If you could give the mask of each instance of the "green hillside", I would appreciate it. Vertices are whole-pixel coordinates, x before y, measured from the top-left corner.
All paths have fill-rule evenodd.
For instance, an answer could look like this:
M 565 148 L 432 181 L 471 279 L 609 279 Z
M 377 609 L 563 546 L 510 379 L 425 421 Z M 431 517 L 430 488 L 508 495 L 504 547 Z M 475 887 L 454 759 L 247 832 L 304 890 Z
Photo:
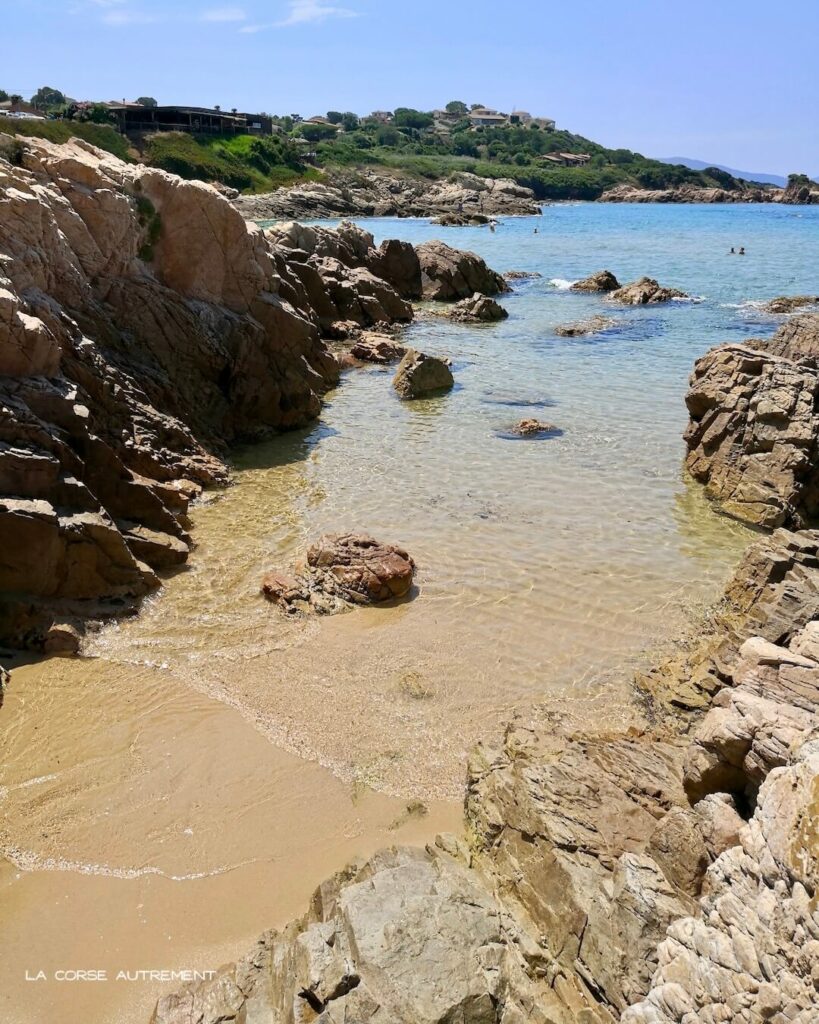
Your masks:
M 126 139 L 108 125 L 64 120 L 0 120 L 0 132 L 44 137 L 60 143 L 75 135 L 125 159 L 142 161 L 188 178 L 223 183 L 246 193 L 267 192 L 303 179 L 315 179 L 334 170 L 372 167 L 432 179 L 441 179 L 461 170 L 492 178 L 510 178 L 533 189 L 538 200 L 595 199 L 617 183 L 647 188 L 669 188 L 687 184 L 743 191 L 747 184 L 718 169 L 693 170 L 683 166 L 661 163 L 625 149 L 609 149 L 571 132 L 512 125 L 471 129 L 466 117 L 447 126 L 446 131 L 436 130 L 430 114 L 406 109 L 396 111 L 393 123 L 383 124 L 351 114 L 332 115 L 345 129 L 323 124 L 294 123 L 290 118 L 276 119 L 279 133 L 271 136 L 195 136 L 172 131 Z M 591 160 L 583 167 L 553 166 L 542 158 L 556 153 L 588 154 Z

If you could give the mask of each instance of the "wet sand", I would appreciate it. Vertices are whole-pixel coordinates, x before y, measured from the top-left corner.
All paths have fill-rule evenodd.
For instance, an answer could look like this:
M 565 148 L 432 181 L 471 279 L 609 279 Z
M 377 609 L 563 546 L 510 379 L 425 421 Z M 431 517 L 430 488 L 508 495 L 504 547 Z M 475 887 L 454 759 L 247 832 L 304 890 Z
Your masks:
M 278 749 L 234 708 L 176 685 L 163 670 L 145 668 L 116 675 L 102 661 L 62 660 L 17 669 L 3 711 L 6 733 L 2 759 L 3 817 L 0 840 L 7 862 L 0 862 L 3 956 L 0 960 L 0 1019 L 9 1024 L 147 1022 L 157 996 L 179 985 L 169 981 L 115 980 L 119 971 L 211 970 L 247 951 L 258 934 L 301 913 L 315 885 L 349 861 L 396 842 L 422 843 L 437 832 L 460 828 L 461 808 L 457 803 L 432 803 L 426 816 L 409 814 L 405 802 L 339 781 L 326 770 Z M 108 982 L 53 980 L 59 970 L 106 970 Z M 43 970 L 49 981 L 28 981 Z

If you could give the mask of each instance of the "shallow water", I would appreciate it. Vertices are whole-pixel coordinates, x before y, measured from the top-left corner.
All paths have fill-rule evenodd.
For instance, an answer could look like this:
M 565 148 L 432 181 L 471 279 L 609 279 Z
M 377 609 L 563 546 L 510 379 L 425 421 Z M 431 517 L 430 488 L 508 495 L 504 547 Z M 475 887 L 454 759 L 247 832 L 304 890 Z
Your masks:
M 689 622 L 691 611 L 714 599 L 750 535 L 716 514 L 682 472 L 685 385 L 694 359 L 716 342 L 769 333 L 782 321 L 762 315 L 752 302 L 815 289 L 817 208 L 566 205 L 547 208 L 542 218 L 507 219 L 497 230 L 434 228 L 424 221 L 379 221 L 370 226 L 379 237 L 436 238 L 482 253 L 497 270 L 538 270 L 543 279 L 519 282 L 503 301 L 511 316 L 500 325 L 469 327 L 426 316 L 407 331 L 408 343 L 452 358 L 457 387 L 449 396 L 402 404 L 390 389 L 390 371 L 373 367 L 345 376 L 315 427 L 236 454 L 236 486 L 210 498 L 194 514 L 196 549 L 188 570 L 172 578 L 136 620 L 106 627 L 87 647 L 92 660 L 47 662 L 17 670 L 0 721 L 3 736 L 0 843 L 10 863 L 0 874 L 6 912 L 0 935 L 26 954 L 0 967 L 3 1019 L 28 1024 L 60 1009 L 62 1020 L 145 1020 L 157 986 L 84 986 L 68 1005 L 59 986 L 20 985 L 22 970 L 83 958 L 123 967 L 213 966 L 246 946 L 260 929 L 294 914 L 319 879 L 349 858 L 395 840 L 418 841 L 458 822 L 466 753 L 478 738 L 496 736 L 511 714 L 526 714 L 539 701 L 586 722 L 615 723 L 631 715 L 627 669 L 646 647 Z M 407 546 L 418 564 L 418 594 L 408 604 L 309 621 L 288 621 L 259 597 L 260 578 L 271 567 L 287 567 L 321 531 L 360 529 Z M 646 273 L 699 297 L 699 301 L 625 310 L 557 286 L 606 266 L 624 282 Z M 616 319 L 616 326 L 593 338 L 557 338 L 553 326 L 602 312 Z M 559 436 L 521 442 L 501 436 L 517 419 L 533 415 L 556 424 Z M 420 820 L 403 811 L 409 799 L 425 800 L 431 813 Z M 55 923 L 44 949 L 41 922 L 48 913 Z M 730 245 L 747 247 L 746 257 L 727 256 Z

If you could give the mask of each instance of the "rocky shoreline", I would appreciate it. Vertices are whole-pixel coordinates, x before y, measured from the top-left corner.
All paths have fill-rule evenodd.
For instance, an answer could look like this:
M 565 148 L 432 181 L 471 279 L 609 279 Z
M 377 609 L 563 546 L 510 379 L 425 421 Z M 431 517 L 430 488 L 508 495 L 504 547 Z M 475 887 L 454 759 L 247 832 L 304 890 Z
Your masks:
M 467 770 L 466 837 L 441 836 L 424 850 L 392 849 L 344 870 L 318 887 L 306 914 L 280 933 L 267 933 L 245 960 L 223 969 L 215 980 L 161 999 L 152 1024 L 214 1024 L 225 1021 L 438 1021 L 660 1024 L 774 1021 L 810 1024 L 819 1008 L 819 910 L 819 844 L 816 837 L 819 784 L 819 532 L 780 530 L 752 545 L 701 633 L 634 681 L 634 719 L 617 729 L 572 730 L 543 707 L 539 724 L 512 722 L 500 747 L 475 750 Z M 698 362 L 687 401 L 693 417 L 687 436 L 692 469 L 706 461 L 717 480 L 733 472 L 733 486 L 712 492 L 730 513 L 756 524 L 758 506 L 795 509 L 792 477 L 754 468 L 758 444 L 777 465 L 793 463 L 794 444 L 816 465 L 816 424 L 804 438 L 803 388 L 772 385 L 764 371 L 771 359 L 780 373 L 814 372 L 819 349 L 819 316 L 792 319 L 765 345 L 741 347 L 742 371 L 734 368 L 736 345 L 717 348 Z M 755 501 L 730 504 L 747 486 Z
M 142 598 L 161 584 L 157 573 L 183 565 L 192 547 L 187 509 L 204 487 L 226 484 L 230 474 L 224 459 L 228 446 L 304 425 L 319 415 L 322 393 L 337 382 L 341 366 L 326 341 L 410 322 L 416 298 L 447 302 L 507 290 L 507 284 L 478 257 L 434 242 L 418 247 L 392 240 L 375 249 L 372 236 L 349 224 L 335 232 L 285 225 L 267 234 L 248 224 L 215 188 L 121 161 L 78 140 L 61 146 L 27 138 L 15 163 L 0 157 L 0 383 L 4 413 L 0 431 L 0 544 L 6 553 L 0 566 L 0 644 L 55 653 L 77 650 L 86 621 L 133 613 Z
M 322 181 L 305 183 L 266 194 L 251 196 L 236 196 L 233 201 L 239 211 L 249 220 L 281 219 L 316 219 L 346 217 L 440 217 L 442 225 L 470 222 L 488 224 L 490 217 L 500 215 L 538 215 L 541 211 L 533 192 L 509 179 L 488 179 L 464 172 L 455 174 L 446 180 L 432 181 L 367 172 L 328 173 Z
M 367 170 L 363 172 L 330 172 L 320 181 L 304 183 L 259 195 L 231 195 L 235 206 L 249 220 L 330 219 L 352 217 L 413 217 L 432 218 L 442 226 L 486 226 L 497 216 L 529 216 L 539 214 L 544 203 L 536 199 L 534 192 L 510 179 L 490 179 L 463 172 L 441 181 L 428 181 Z M 651 189 L 622 184 L 605 191 L 596 201 L 610 203 L 651 203 L 674 204 L 697 203 L 776 203 L 799 205 L 819 203 L 819 186 L 796 183 L 785 188 L 749 185 L 739 191 L 688 185 L 667 189 Z
M 698 360 L 688 397 L 687 468 L 728 514 L 773 532 L 751 547 L 702 632 L 633 682 L 633 717 L 621 726 L 574 729 L 542 707 L 531 722 L 513 721 L 499 746 L 476 749 L 467 768 L 465 837 L 442 835 L 426 849 L 392 849 L 349 867 L 319 886 L 303 918 L 262 938 L 244 960 L 223 969 L 215 979 L 161 999 L 153 1024 L 379 1021 L 490 1024 L 715 1024 L 719 1022 L 811 1024 L 819 1003 L 819 846 L 816 823 L 819 812 L 819 532 L 804 528 L 816 520 L 818 315 L 798 314 L 769 341 L 719 347 Z M 332 232 L 287 223 L 268 233 L 249 225 L 216 189 L 124 163 L 83 144 L 26 140 L 18 162 L 0 159 L 0 381 L 3 393 L 0 518 L 1 642 L 54 652 L 75 650 L 85 619 L 132 612 L 165 570 L 184 563 L 192 544 L 186 510 L 202 488 L 227 481 L 226 448 L 311 421 L 341 368 L 326 342 L 410 321 L 415 298 L 450 302 L 501 293 L 508 287 L 480 258 L 439 244 L 382 243 L 350 224 Z M 398 574 L 409 586 L 411 558 Z

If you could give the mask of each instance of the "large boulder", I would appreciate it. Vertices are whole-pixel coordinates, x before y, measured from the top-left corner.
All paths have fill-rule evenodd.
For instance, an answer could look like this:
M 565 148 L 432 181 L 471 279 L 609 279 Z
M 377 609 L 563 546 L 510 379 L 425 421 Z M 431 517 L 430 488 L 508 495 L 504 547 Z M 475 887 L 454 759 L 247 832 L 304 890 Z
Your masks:
M 444 360 L 409 348 L 400 362 L 393 380 L 393 387 L 402 399 L 408 400 L 420 398 L 450 390 L 454 385 L 454 378 L 450 368 Z
M 819 514 L 819 499 L 816 446 L 819 435 L 819 415 L 816 410 L 819 382 L 813 353 L 819 351 L 819 317 L 793 319 L 759 350 L 742 345 L 727 345 L 711 350 L 696 363 L 686 401 L 691 418 L 685 436 L 688 449 L 686 467 L 728 514 L 758 526 L 769 528 L 809 523 Z
M 151 1024 L 220 1024 L 259 1021 L 295 1024 L 313 1020 L 322 1024 L 456 1024 L 508 1024 L 527 1021 L 533 1024 L 550 1024 L 555 1001 L 546 984 L 531 982 L 526 975 L 526 944 L 513 920 L 465 862 L 452 837 L 427 850 L 398 849 L 381 852 L 364 864 L 356 864 L 324 883 L 314 894 L 309 912 L 282 932 L 265 935 L 250 955 L 203 985 L 193 986 L 159 1001 Z
M 654 279 L 646 276 L 610 292 L 610 300 L 627 305 L 639 305 L 663 303 L 677 299 L 685 299 L 689 297 L 678 289 L 663 287 Z
M 354 604 L 375 604 L 406 596 L 412 585 L 416 565 L 406 551 L 399 546 L 382 543 L 365 534 L 334 534 L 323 536 L 308 549 L 305 562 L 292 574 L 274 571 L 266 575 L 262 583 L 262 591 L 267 598 L 291 613 L 310 610 L 325 613 L 335 612 Z
M 586 278 L 575 282 L 571 286 L 570 291 L 589 293 L 604 293 L 613 292 L 621 287 L 614 274 L 608 270 L 603 270 L 593 274 Z
M 490 269 L 482 258 L 473 253 L 456 250 L 440 241 L 430 241 L 417 247 L 416 251 L 420 261 L 424 298 L 439 301 L 454 301 L 471 297 L 476 292 L 491 296 L 506 292 L 510 289 L 501 275 Z

